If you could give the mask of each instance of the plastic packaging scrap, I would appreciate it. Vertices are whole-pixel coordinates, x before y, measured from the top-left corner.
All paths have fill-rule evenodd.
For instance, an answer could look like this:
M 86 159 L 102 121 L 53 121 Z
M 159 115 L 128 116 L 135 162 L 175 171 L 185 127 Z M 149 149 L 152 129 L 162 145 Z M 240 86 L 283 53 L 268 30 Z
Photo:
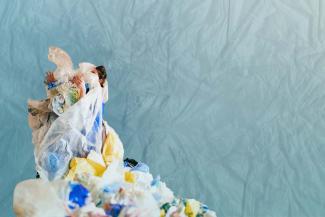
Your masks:
M 57 65 L 56 71 L 46 74 L 45 85 L 48 98 L 43 100 L 32 100 L 28 101 L 29 124 L 32 129 L 36 169 L 41 178 L 21 182 L 16 187 L 14 193 L 14 211 L 18 217 L 77 217 L 121 217 L 125 216 L 164 217 L 213 217 L 217 215 L 205 205 L 193 199 L 177 198 L 161 179 L 159 175 L 154 179 L 147 164 L 127 158 L 123 161 L 124 153 L 123 145 L 118 135 L 103 119 L 103 105 L 108 99 L 108 90 L 106 78 L 106 72 L 90 63 L 80 63 L 78 69 L 73 69 L 73 64 L 68 54 L 59 48 L 50 47 L 48 59 Z

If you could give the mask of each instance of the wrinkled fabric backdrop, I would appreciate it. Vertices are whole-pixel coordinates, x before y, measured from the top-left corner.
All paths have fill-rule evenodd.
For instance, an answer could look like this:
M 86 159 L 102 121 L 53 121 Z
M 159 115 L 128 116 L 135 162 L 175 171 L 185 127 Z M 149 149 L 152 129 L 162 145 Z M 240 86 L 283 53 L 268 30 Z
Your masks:
M 110 100 L 105 108 L 105 118 L 120 135 L 125 147 L 125 156 L 146 162 L 154 175 L 159 175 L 177 195 L 198 199 L 205 203 L 221 217 L 244 217 L 325 216 L 325 51 L 325 2 L 313 0 L 276 0 L 272 1 L 234 0 L 137 0 L 58 0 L 54 1 L 34 0 L 0 0 L 0 11 L 1 135 L 0 156 L 0 216 L 13 216 L 12 205 L 12 194 L 16 183 L 35 176 L 31 131 L 27 125 L 27 98 L 39 99 L 46 97 L 42 79 L 46 71 L 55 68 L 47 59 L 48 46 L 53 45 L 61 47 L 70 54 L 76 66 L 79 62 L 86 61 L 107 66 L 109 70 Z

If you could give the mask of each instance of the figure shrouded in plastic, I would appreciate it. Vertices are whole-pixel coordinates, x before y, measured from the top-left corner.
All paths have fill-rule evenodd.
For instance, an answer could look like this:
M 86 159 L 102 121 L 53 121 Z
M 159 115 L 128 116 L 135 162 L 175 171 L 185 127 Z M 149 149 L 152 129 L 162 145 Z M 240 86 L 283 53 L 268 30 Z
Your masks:
M 56 65 L 56 70 L 47 73 L 44 80 L 47 98 L 42 100 L 28 100 L 29 124 L 32 130 L 32 140 L 34 144 L 34 150 L 36 169 L 40 179 L 34 179 L 21 182 L 16 187 L 14 194 L 14 210 L 17 216 L 32 217 L 80 216 L 99 217 L 148 216 L 199 217 L 211 217 L 216 215 L 210 210 L 203 204 L 193 199 L 184 199 L 175 197 L 173 193 L 159 177 L 153 178 L 146 164 L 128 158 L 123 161 L 124 153 L 123 145 L 117 133 L 103 119 L 103 111 L 104 105 L 108 100 L 107 72 L 104 66 L 96 66 L 90 63 L 80 63 L 78 68 L 74 70 L 72 61 L 68 54 L 60 48 L 50 46 L 48 59 Z
M 108 99 L 108 90 L 106 78 L 106 72 L 103 66 L 97 67 L 89 63 L 80 63 L 78 69 L 74 70 L 72 62 L 68 54 L 59 48 L 50 47 L 49 52 L 49 60 L 56 64 L 57 68 L 52 72 L 47 73 L 45 80 L 48 99 L 40 101 L 29 101 L 29 122 L 33 132 L 33 141 L 35 145 L 35 150 L 36 168 L 41 177 L 46 179 L 53 180 L 61 178 L 67 170 L 70 162 L 73 157 L 86 157 L 92 149 L 100 154 L 104 139 L 106 138 L 105 125 L 103 121 L 103 105 Z

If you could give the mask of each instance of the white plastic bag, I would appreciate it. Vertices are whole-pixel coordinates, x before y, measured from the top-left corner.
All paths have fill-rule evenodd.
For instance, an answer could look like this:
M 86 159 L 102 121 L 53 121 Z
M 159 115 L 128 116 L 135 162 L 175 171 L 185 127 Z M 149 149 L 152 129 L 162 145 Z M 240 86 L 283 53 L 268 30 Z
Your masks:
M 44 139 L 39 150 L 40 151 L 35 150 L 36 163 L 36 167 L 41 177 L 51 180 L 57 179 L 62 177 L 68 168 L 70 160 L 74 156 L 84 157 L 92 150 L 100 152 L 102 144 L 102 94 L 101 87 L 99 86 L 91 90 L 87 94 L 60 116 L 53 122 Z
M 105 92 L 98 82 L 98 77 L 89 71 L 95 66 L 91 64 L 80 64 L 81 68 L 75 71 L 72 67 L 73 65 L 71 59 L 67 53 L 60 48 L 50 47 L 49 52 L 49 60 L 56 64 L 57 67 L 53 74 L 56 80 L 54 88 L 48 88 L 48 95 L 50 102 L 48 106 L 52 111 L 58 115 L 55 120 L 51 121 L 46 127 L 46 131 L 42 131 L 43 139 L 36 137 L 32 140 L 37 141 L 35 153 L 36 168 L 42 178 L 50 180 L 60 179 L 68 169 L 70 160 L 74 157 L 85 157 L 92 149 L 100 153 L 102 144 L 102 121 L 103 123 L 102 113 L 104 98 L 103 94 Z M 73 86 L 71 79 L 79 72 L 83 74 L 84 82 L 90 85 L 89 91 L 75 102 L 71 103 L 65 95 L 65 91 L 70 91 L 71 88 L 63 88 Z M 63 95 L 64 107 L 61 112 L 56 110 L 60 107 L 55 107 L 57 103 L 61 103 L 57 99 L 60 94 Z

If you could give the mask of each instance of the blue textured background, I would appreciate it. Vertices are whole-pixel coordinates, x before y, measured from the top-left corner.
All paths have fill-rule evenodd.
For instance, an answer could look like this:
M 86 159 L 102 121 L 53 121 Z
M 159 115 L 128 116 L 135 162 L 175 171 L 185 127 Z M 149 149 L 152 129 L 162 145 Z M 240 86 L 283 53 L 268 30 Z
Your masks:
M 126 0 L 58 0 L 54 1 L 36 0 L 0 0 L 0 101 L 1 105 L 0 164 L 0 216 L 12 216 L 12 193 L 16 183 L 34 176 L 33 146 L 31 142 L 31 132 L 27 123 L 27 98 L 45 98 L 45 93 L 42 81 L 45 71 L 55 67 L 47 61 L 47 46 L 56 45 L 69 52 L 75 63 L 86 61 L 105 65 L 110 68 L 109 82 L 111 99 L 106 106 L 105 117 L 120 135 L 126 150 L 126 156 L 148 163 L 153 174 L 161 174 L 162 178 L 178 195 L 197 198 L 215 210 L 220 217 L 245 217 L 324 216 L 325 212 L 325 16 L 325 5 L 323 1 L 309 0 L 276 0 L 272 1 L 234 0 Z

